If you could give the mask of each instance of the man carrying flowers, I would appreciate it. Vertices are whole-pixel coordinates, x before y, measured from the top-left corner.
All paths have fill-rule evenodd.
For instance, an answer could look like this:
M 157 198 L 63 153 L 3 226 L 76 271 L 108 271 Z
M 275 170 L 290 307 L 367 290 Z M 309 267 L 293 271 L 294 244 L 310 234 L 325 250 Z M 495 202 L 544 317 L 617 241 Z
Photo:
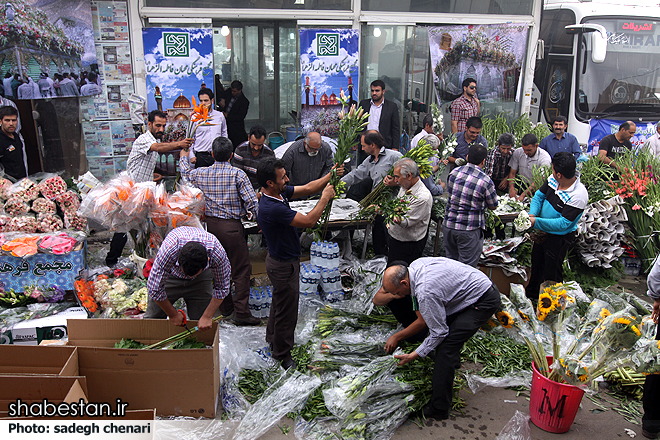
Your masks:
M 535 194 L 531 202 L 529 215 L 532 227 L 545 233 L 537 237 L 533 246 L 532 255 L 532 270 L 529 284 L 526 289 L 526 294 L 529 298 L 534 300 L 538 298 L 540 285 L 545 281 L 563 282 L 562 264 L 568 250 L 575 239 L 576 235 L 577 224 L 588 202 L 588 193 L 586 189 L 576 176 L 576 161 L 573 154 L 565 152 L 559 152 L 552 158 L 552 175 Z

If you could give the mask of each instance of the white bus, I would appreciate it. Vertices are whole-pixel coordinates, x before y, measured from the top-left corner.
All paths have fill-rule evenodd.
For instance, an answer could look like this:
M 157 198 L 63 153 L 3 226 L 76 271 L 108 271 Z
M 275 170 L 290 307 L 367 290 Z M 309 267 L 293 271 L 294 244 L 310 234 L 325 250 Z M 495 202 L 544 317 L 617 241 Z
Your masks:
M 618 121 L 633 120 L 643 130 L 653 129 L 651 125 L 660 119 L 660 8 L 657 1 L 637 0 L 635 5 L 615 4 L 616 0 L 587 2 L 548 0 L 544 7 L 539 38 L 543 43 L 539 42 L 532 99 L 531 120 L 549 122 L 558 114 L 568 117 L 568 131 L 576 136 L 583 147 L 588 144 L 590 133 L 590 121 L 596 119 L 609 119 Z

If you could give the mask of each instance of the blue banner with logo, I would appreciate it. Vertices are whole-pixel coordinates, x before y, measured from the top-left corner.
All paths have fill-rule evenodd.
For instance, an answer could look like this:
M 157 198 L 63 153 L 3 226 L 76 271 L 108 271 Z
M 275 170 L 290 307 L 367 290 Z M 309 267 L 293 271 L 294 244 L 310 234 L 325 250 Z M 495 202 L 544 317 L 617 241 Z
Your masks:
M 342 91 L 348 99 L 357 105 L 359 69 L 359 31 L 354 29 L 300 29 L 301 73 L 301 101 L 302 105 L 301 120 L 303 133 L 316 131 L 325 136 L 336 137 L 338 133 L 339 121 L 337 114 L 342 109 L 338 99 Z
M 598 154 L 600 140 L 607 135 L 615 133 L 619 131 L 619 127 L 625 120 L 603 119 L 590 119 L 590 128 L 591 128 L 587 150 L 588 154 L 594 155 Z M 630 139 L 634 149 L 639 149 L 644 145 L 649 137 L 653 136 L 656 132 L 655 124 L 651 123 L 638 123 L 636 126 L 636 134 Z
M 213 42 L 212 29 L 162 28 L 143 28 L 144 59 L 146 72 L 147 98 L 148 112 L 157 109 L 168 113 L 168 123 L 184 119 L 188 120 L 192 112 L 191 102 L 193 95 L 197 101 L 197 93 L 203 85 L 213 90 Z

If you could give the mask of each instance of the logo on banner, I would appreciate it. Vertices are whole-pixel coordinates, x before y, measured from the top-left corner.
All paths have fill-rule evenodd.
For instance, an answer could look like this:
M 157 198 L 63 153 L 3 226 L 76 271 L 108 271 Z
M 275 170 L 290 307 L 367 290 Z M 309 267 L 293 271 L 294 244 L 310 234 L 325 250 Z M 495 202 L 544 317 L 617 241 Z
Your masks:
M 163 32 L 164 52 L 165 57 L 189 57 L 189 33 L 185 32 Z
M 340 42 L 339 33 L 317 33 L 317 56 L 339 56 Z

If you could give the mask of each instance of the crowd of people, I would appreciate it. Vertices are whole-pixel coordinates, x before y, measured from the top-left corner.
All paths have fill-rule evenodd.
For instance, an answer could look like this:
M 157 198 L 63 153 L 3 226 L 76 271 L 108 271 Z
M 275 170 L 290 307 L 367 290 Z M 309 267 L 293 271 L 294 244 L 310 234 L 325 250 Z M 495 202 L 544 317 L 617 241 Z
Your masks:
M 297 320 L 301 247 L 299 229 L 314 227 L 336 190 L 329 182 L 333 169 L 350 190 L 360 186 L 368 192 L 381 182 L 398 190 L 396 197 L 408 200 L 407 216 L 396 216 L 388 224 L 378 215 L 373 224 L 374 253 L 386 256 L 389 264 L 373 303 L 388 306 L 403 328 L 388 339 L 384 349 L 390 353 L 404 340 L 422 342 L 414 352 L 398 356 L 401 365 L 434 352 L 433 396 L 423 411 L 426 418 L 448 419 L 455 371 L 460 365 L 460 348 L 501 305 L 498 288 L 477 266 L 484 242 L 485 210 L 498 207 L 498 193 L 531 200 L 530 221 L 538 233 L 532 249 L 532 270 L 527 296 L 536 300 L 543 281 L 563 281 L 562 262 L 575 237 L 577 224 L 587 204 L 589 196 L 576 171 L 581 152 L 574 136 L 566 132 L 566 119 L 560 116 L 553 121 L 553 133 L 540 141 L 531 132 L 521 139 L 522 148 L 514 149 L 515 139 L 510 133 L 501 134 L 491 151 L 481 133 L 480 104 L 476 97 L 476 81 L 469 78 L 464 82 L 464 93 L 452 107 L 452 131 L 456 130 L 458 145 L 451 157 L 446 183 L 422 180 L 417 162 L 403 157 L 392 140 L 393 118 L 398 111 L 383 99 L 384 84 L 378 80 L 371 84 L 372 99 L 359 103 L 370 114 L 366 130 L 359 137 L 359 146 L 365 157 L 352 171 L 334 163 L 331 149 L 316 131 L 291 144 L 281 160 L 266 144 L 267 131 L 258 124 L 232 141 L 229 116 L 235 107 L 242 107 L 241 85 L 232 83 L 232 99 L 222 98 L 216 107 L 213 92 L 204 86 L 199 92 L 200 103 L 210 109 L 214 125 L 198 125 L 192 138 L 169 144 L 160 143 L 167 115 L 158 109 L 148 115 L 148 131 L 135 141 L 127 163 L 128 173 L 137 181 L 161 178 L 154 172 L 157 153 L 181 148 L 179 166 L 182 177 L 202 191 L 205 197 L 205 216 L 208 232 L 190 228 L 177 228 L 167 236 L 155 259 L 149 279 L 148 317 L 168 317 L 181 326 L 185 317 L 171 305 L 181 296 L 190 301 L 189 318 L 199 320 L 200 329 L 209 328 L 213 314 L 232 315 L 236 325 L 259 325 L 261 320 L 251 315 L 248 305 L 251 266 L 242 219 L 256 220 L 267 244 L 266 270 L 273 287 L 273 299 L 265 337 L 274 358 L 287 368 L 296 366 L 291 354 Z M 446 257 L 424 258 L 434 196 L 447 192 L 448 200 L 442 225 Z M 600 146 L 603 162 L 616 166 L 610 159 L 627 147 L 635 124 L 628 122 Z M 434 132 L 431 115 L 424 118 L 422 132 L 412 140 L 427 139 L 437 147 L 443 134 Z M 289 200 L 318 196 L 314 209 L 306 214 L 292 210 Z M 552 173 L 538 189 L 531 185 L 532 170 L 539 165 L 550 165 Z M 121 252 L 126 237 L 115 237 L 106 263 L 112 265 Z M 516 184 L 518 174 L 528 182 Z
M 100 85 L 100 79 L 98 73 L 94 71 L 88 72 L 83 70 L 79 75 L 73 72 L 54 73 L 52 79 L 47 72 L 42 72 L 37 80 L 26 74 L 21 75 L 7 70 L 0 88 L 0 94 L 6 98 L 13 99 L 39 99 L 59 97 L 80 96 L 90 96 L 102 93 L 102 89 Z

